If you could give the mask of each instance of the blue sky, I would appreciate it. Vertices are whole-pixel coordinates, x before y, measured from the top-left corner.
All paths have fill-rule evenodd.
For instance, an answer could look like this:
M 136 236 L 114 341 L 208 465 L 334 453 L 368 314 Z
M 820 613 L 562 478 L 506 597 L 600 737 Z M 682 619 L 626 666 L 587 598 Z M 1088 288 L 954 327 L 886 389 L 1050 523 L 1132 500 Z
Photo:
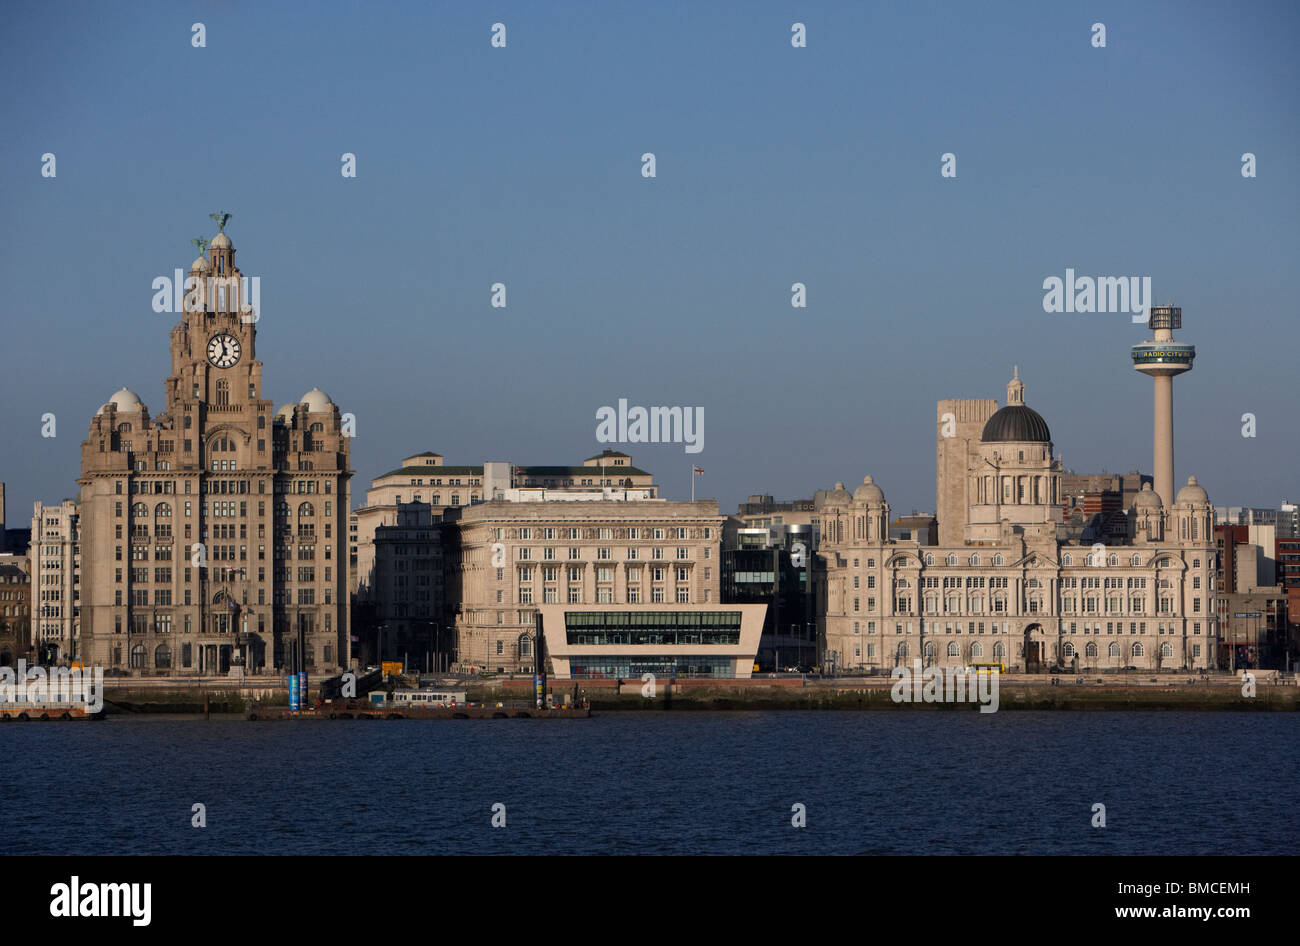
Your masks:
M 75 495 L 80 445 L 93 411 L 123 384 L 160 412 L 172 316 L 152 313 L 150 282 L 193 259 L 192 237 L 213 235 L 208 213 L 226 209 L 241 269 L 262 278 L 264 391 L 279 406 L 317 385 L 357 418 L 353 496 L 407 454 L 433 448 L 452 462 L 571 463 L 597 452 L 596 410 L 619 403 L 704 407 L 705 451 L 688 456 L 680 445 L 627 445 L 671 497 L 689 496 L 691 465 L 707 469 L 696 492 L 730 510 L 750 492 L 789 498 L 872 473 L 896 512 L 934 508 L 935 401 L 950 397 L 1003 397 L 1013 364 L 1019 364 L 1028 404 L 1043 413 L 1066 465 L 1081 472 L 1151 470 L 1151 382 L 1132 370 L 1127 349 L 1147 334 L 1125 314 L 1045 314 L 1042 280 L 1065 273 L 1151 276 L 1157 300 L 1180 303 L 1197 368 L 1175 382 L 1176 478 L 1196 474 L 1217 504 L 1271 505 L 1300 496 L 1297 349 L 1299 8 L 1294 3 L 642 3 L 336 4 L 6 3 L 0 33 L 5 135 L 0 138 L 0 274 L 5 284 L 0 430 L 11 526 L 25 524 L 32 502 Z M 791 283 L 807 285 L 808 308 L 790 307 Z M 791 23 L 806 24 L 808 48 L 790 47 Z M 58 437 L 40 438 L 42 413 L 56 413 Z M 492 283 L 507 284 L 507 308 L 489 306 Z M 1241 153 L 1257 155 L 1258 178 L 1241 177 Z M 507 48 L 489 46 L 492 23 L 506 23 Z M 957 155 L 957 178 L 940 178 L 942 153 Z M 357 179 L 340 176 L 342 153 L 357 155 Z M 205 23 L 207 48 L 191 47 L 191 23 Z M 657 178 L 641 177 L 642 153 L 656 154 Z M 1090 45 L 1094 21 L 1107 25 L 1107 48 Z M 43 153 L 56 154 L 57 178 L 40 176 Z M 1257 415 L 1257 437 L 1240 436 L 1246 412 Z

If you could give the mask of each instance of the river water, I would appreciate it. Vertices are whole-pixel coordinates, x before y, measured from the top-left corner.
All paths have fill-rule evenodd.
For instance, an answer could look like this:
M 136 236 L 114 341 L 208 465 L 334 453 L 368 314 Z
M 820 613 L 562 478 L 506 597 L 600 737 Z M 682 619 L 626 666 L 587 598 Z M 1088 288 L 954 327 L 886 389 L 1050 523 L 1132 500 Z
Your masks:
M 1077 854 L 1293 854 L 1299 843 L 1300 722 L 1295 714 L 1181 712 L 675 712 L 608 713 L 586 720 L 342 721 L 251 722 L 201 717 L 117 717 L 94 723 L 11 723 L 0 726 L 8 760 L 0 802 L 8 854 L 582 854 L 586 853 Z M 1105 805 L 1106 827 L 1092 827 L 1094 804 Z M 192 826 L 194 804 L 205 805 L 206 827 Z M 792 827 L 795 804 L 805 806 L 806 828 Z M 504 827 L 491 826 L 496 805 L 504 805 Z

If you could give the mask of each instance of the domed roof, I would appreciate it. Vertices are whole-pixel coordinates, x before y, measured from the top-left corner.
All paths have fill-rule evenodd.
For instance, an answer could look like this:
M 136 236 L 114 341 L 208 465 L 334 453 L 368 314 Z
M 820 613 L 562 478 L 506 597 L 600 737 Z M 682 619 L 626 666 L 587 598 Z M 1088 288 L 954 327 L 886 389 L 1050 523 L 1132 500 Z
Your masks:
M 854 492 L 853 497 L 855 501 L 871 503 L 883 503 L 884 499 L 883 492 L 879 486 L 875 485 L 872 477 L 868 475 L 864 477 L 862 485 L 858 486 Z
M 328 412 L 332 410 L 334 406 L 333 403 L 328 396 L 317 388 L 313 388 L 299 399 L 299 403 L 307 405 L 309 412 L 315 413 Z
M 1159 494 L 1155 493 L 1150 483 L 1148 482 L 1143 484 L 1142 489 L 1134 501 L 1133 508 L 1137 509 L 1150 508 L 1158 510 L 1161 508 L 1162 504 Z
M 1021 404 L 1013 404 L 1002 408 L 992 415 L 986 423 L 981 436 L 981 442 L 987 443 L 998 442 L 1050 442 L 1051 438 L 1049 429 L 1044 419 L 1035 411 Z
M 213 239 L 210 244 L 211 247 L 222 248 L 230 248 L 232 244 L 228 236 L 223 233 L 225 232 L 219 232 Z
M 852 502 L 853 497 L 846 489 L 843 482 L 837 482 L 833 490 L 826 494 L 823 505 L 847 505 Z
M 1189 503 L 1208 503 L 1208 496 L 1205 490 L 1199 485 L 1195 476 L 1190 476 L 1186 485 L 1179 490 L 1176 497 L 1176 503 L 1180 504 Z
M 119 413 L 139 412 L 145 409 L 144 404 L 135 393 L 124 387 L 118 391 L 97 411 L 97 415 L 102 413 L 111 403 Z
M 191 272 L 196 271 L 208 271 L 211 269 L 211 265 L 206 257 L 200 256 L 192 263 L 190 270 Z

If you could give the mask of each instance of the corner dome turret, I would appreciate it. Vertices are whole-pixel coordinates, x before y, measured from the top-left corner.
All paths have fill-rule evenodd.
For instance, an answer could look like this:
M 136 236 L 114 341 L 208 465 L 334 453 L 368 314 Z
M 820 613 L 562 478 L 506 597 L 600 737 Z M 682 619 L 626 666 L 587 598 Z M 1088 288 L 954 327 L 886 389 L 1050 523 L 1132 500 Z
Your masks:
M 145 410 L 145 406 L 136 394 L 124 387 L 115 393 L 111 397 L 96 413 L 101 415 L 111 404 L 120 413 L 131 413 Z
M 1159 495 L 1153 490 L 1150 482 L 1144 482 L 1141 490 L 1135 498 L 1133 504 L 1132 508 L 1140 510 L 1147 509 L 1160 510 L 1163 506 Z
M 851 503 L 853 498 L 851 494 L 847 491 L 843 482 L 836 482 L 834 489 L 826 495 L 823 505 L 847 505 Z
M 334 404 L 328 396 L 318 388 L 313 388 L 299 399 L 299 404 L 305 404 L 311 413 L 325 413 L 333 410 Z
M 853 499 L 858 502 L 862 502 L 879 504 L 884 502 L 883 490 L 876 483 L 875 485 L 872 476 L 868 475 L 863 478 L 863 483 L 854 490 Z
M 1186 484 L 1178 491 L 1175 502 L 1179 504 L 1203 504 L 1208 503 L 1208 495 L 1204 488 L 1199 485 L 1196 476 L 1190 476 Z

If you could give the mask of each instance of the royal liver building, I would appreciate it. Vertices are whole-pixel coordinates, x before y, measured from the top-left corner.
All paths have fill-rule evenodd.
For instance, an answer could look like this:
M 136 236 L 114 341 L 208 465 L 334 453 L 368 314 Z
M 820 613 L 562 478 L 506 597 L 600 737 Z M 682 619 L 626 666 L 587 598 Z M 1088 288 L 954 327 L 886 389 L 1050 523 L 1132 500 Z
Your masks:
M 170 331 L 171 372 L 165 383 L 165 408 L 155 416 L 130 389 L 122 388 L 93 416 L 82 450 L 80 509 L 82 570 L 81 635 L 76 653 L 89 666 L 120 667 L 139 674 L 206 675 L 235 672 L 264 673 L 288 667 L 326 672 L 347 664 L 348 633 L 346 523 L 349 501 L 349 441 L 339 409 L 317 388 L 277 412 L 262 396 L 262 364 L 256 357 L 256 320 L 230 238 L 220 231 L 189 269 L 196 286 L 185 295 L 181 319 Z
M 1069 542 L 1062 530 L 1061 468 L 1044 418 L 1024 404 L 1024 387 L 1017 374 L 1008 385 L 1005 407 L 992 400 L 946 400 L 938 404 L 937 474 L 939 543 L 932 547 L 888 538 L 890 513 L 881 488 L 869 477 L 851 494 L 840 484 L 826 497 L 821 512 L 825 663 L 840 669 L 888 669 L 920 659 L 926 665 L 1002 664 L 1007 670 L 1203 669 L 1215 665 L 1213 511 L 1205 491 L 1191 476 L 1168 507 L 1149 485 L 1136 497 L 1121 535 L 1107 535 L 1107 542 Z

